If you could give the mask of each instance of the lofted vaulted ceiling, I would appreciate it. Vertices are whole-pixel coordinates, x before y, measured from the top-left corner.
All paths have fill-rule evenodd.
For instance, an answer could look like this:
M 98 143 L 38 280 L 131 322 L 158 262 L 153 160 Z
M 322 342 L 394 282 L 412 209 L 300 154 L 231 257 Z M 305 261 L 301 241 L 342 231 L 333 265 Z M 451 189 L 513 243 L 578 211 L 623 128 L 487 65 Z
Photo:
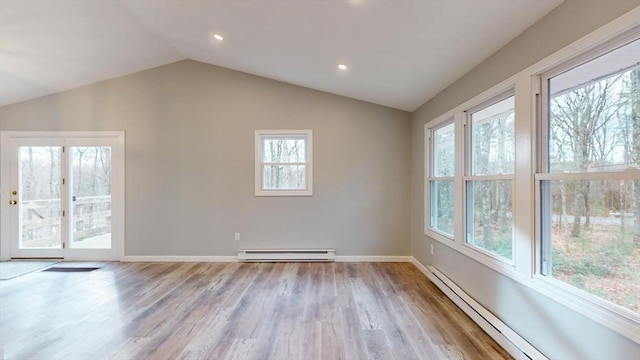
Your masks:
M 470 70 L 557 6 L 563 0 L 346 0 L 342 1 L 292 0 L 197 1 L 141 0 L 0 0 L 0 106 L 14 103 L 186 59 L 192 59 L 269 78 L 404 110 L 412 111 Z M 213 33 L 223 35 L 224 41 L 214 40 Z M 340 63 L 348 66 L 347 70 L 338 70 Z

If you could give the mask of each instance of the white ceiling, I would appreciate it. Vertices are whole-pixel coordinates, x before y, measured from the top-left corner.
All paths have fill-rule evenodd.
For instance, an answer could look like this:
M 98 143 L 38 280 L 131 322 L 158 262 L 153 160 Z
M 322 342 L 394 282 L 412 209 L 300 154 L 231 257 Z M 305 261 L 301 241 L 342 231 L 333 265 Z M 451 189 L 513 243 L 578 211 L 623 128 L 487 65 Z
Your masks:
M 470 70 L 557 6 L 563 0 L 407 0 L 384 1 L 364 0 L 281 0 L 210 1 L 118 0 L 89 1 L 71 0 L 0 0 L 0 106 L 58 92 L 185 59 L 192 59 L 315 89 L 405 110 L 412 111 Z M 215 31 L 226 37 L 223 42 L 212 40 L 211 36 Z M 350 67 L 345 73 L 337 69 L 337 63 L 345 63 Z

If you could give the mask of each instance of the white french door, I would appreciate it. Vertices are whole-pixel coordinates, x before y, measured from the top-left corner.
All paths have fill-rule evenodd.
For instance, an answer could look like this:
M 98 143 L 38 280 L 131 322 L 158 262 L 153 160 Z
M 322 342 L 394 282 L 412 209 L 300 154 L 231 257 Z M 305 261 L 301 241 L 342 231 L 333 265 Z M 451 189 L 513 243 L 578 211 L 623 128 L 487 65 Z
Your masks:
M 3 204 L 2 241 L 4 250 L 9 249 L 11 258 L 58 258 L 78 260 L 118 260 L 123 247 L 124 181 L 123 135 L 119 133 L 40 133 L 36 136 L 14 132 L 3 135 L 3 183 L 2 190 L 6 204 Z

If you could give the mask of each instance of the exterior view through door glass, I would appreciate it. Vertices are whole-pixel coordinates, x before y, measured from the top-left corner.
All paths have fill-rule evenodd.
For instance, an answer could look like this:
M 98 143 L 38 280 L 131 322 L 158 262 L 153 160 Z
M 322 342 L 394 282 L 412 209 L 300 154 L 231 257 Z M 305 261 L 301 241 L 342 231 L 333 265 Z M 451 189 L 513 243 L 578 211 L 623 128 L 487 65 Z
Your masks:
M 124 132 L 0 132 L 1 162 L 0 180 L 7 185 L 2 187 L 0 242 L 2 260 L 10 258 L 61 258 L 71 260 L 116 260 L 123 255 L 124 243 Z
M 18 154 L 19 158 L 18 163 L 19 189 L 17 190 L 19 210 L 19 249 L 60 249 L 62 245 L 62 219 L 61 172 L 62 146 L 20 146 Z
M 101 146 L 90 146 L 88 147 L 70 147 L 71 165 L 72 169 L 70 182 L 71 202 L 72 235 L 70 244 L 70 248 L 97 249 L 110 249 L 112 244 L 111 233 L 111 147 Z

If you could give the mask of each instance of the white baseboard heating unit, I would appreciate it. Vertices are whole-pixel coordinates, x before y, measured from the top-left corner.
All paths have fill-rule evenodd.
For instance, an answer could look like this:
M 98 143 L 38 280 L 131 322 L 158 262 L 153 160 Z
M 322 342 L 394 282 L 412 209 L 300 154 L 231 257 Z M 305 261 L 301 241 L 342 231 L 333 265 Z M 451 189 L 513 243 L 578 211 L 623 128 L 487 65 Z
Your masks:
M 238 261 L 251 262 L 279 262 L 286 261 L 290 262 L 297 261 L 335 261 L 335 249 L 253 249 L 249 250 L 238 250 Z
M 492 338 L 497 342 L 511 355 L 518 360 L 547 360 L 547 357 L 530 344 L 523 338 L 480 304 L 473 299 L 445 275 L 432 266 L 426 268 L 421 264 L 416 261 L 416 264 L 439 289 L 448 297 Z

